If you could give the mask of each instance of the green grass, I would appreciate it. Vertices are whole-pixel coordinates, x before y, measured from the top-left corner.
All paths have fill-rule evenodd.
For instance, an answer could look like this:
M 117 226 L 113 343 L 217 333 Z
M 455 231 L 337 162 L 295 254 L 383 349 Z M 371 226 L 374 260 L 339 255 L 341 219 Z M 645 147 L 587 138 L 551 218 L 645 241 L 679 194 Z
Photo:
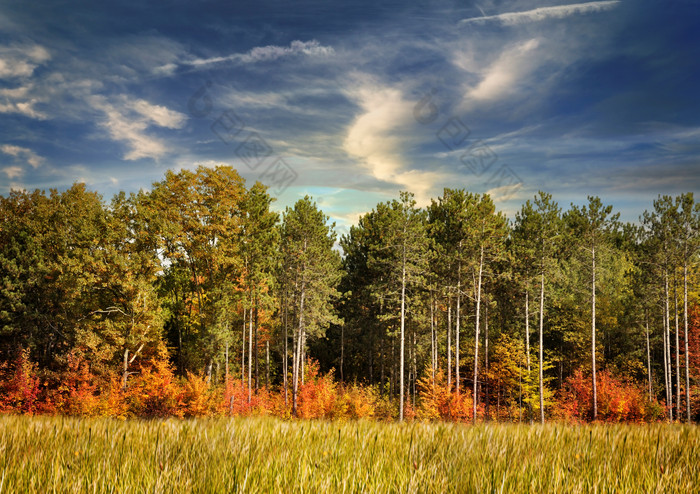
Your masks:
M 271 418 L 135 421 L 47 417 L 0 416 L 0 492 L 329 492 L 531 492 L 535 493 L 556 492 L 700 492 L 700 429 L 695 426 L 663 425 L 581 426 L 549 425 L 545 426 L 426 424 L 405 424 L 369 422 L 284 421 Z

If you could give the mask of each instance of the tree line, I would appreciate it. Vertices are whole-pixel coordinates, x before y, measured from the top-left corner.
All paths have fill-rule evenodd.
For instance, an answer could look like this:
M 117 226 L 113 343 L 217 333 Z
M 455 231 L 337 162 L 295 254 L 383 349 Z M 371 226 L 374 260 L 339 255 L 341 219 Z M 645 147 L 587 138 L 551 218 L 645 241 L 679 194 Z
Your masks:
M 155 359 L 167 361 L 177 375 L 198 374 L 208 387 L 236 380 L 249 404 L 264 390 L 278 389 L 291 413 L 298 415 L 300 390 L 313 363 L 343 383 L 361 384 L 396 404 L 398 419 L 427 403 L 450 409 L 438 415 L 537 420 L 571 414 L 583 420 L 599 420 L 609 412 L 611 382 L 642 395 L 655 414 L 673 420 L 698 420 L 700 413 L 700 329 L 698 321 L 698 254 L 700 243 L 700 207 L 691 193 L 659 197 L 637 223 L 621 223 L 612 206 L 590 196 L 586 205 L 563 209 L 544 191 L 525 203 L 510 222 L 488 195 L 452 188 L 420 209 L 409 191 L 376 206 L 338 239 L 334 225 L 309 196 L 278 214 L 271 207 L 273 199 L 259 182 L 249 187 L 233 168 L 221 166 L 169 172 L 147 192 L 117 194 L 108 204 L 80 183 L 63 192 L 14 191 L 0 200 L 0 361 L 9 363 L 24 351 L 42 372 L 60 375 L 79 358 L 96 377 L 118 376 L 122 391 Z

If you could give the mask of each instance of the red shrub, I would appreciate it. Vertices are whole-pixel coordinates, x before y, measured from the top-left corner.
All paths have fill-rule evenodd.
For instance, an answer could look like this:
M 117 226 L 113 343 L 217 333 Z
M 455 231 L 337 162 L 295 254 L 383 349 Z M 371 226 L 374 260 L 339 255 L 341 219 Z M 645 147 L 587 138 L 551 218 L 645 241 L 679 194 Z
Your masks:
M 608 422 L 639 422 L 652 421 L 659 418 L 662 409 L 656 401 L 649 402 L 644 390 L 635 384 L 627 382 L 612 375 L 606 370 L 597 373 L 597 403 L 598 409 L 597 420 Z M 593 419 L 593 402 L 591 378 L 578 369 L 572 376 L 567 379 L 555 410 L 555 416 L 568 421 L 589 421 Z
M 99 411 L 100 399 L 98 395 L 99 385 L 97 378 L 91 373 L 89 363 L 75 352 L 69 355 L 67 361 L 68 366 L 66 371 L 59 375 L 59 385 L 54 395 L 53 400 L 57 409 L 61 413 L 69 415 L 94 415 Z
M 0 411 L 29 414 L 33 414 L 40 411 L 39 395 L 40 389 L 40 380 L 37 376 L 36 364 L 31 362 L 29 358 L 29 349 L 23 349 L 19 353 L 14 366 L 14 370 L 10 375 L 8 380 L 1 385 L 0 390 L 3 394 L 0 398 Z

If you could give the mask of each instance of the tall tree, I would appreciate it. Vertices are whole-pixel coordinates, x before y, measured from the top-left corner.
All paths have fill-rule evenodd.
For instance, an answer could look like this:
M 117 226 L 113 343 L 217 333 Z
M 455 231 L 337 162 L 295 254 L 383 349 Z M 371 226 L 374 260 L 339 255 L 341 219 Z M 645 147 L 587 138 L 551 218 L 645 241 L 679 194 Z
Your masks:
M 572 204 L 571 209 L 565 215 L 565 220 L 577 239 L 580 246 L 590 254 L 590 282 L 591 290 L 590 294 L 591 306 L 591 355 L 592 377 L 593 420 L 597 420 L 597 392 L 596 369 L 596 275 L 597 271 L 596 264 L 596 254 L 609 240 L 611 233 L 617 229 L 619 214 L 611 215 L 613 206 L 603 206 L 600 198 L 588 196 L 588 206 L 579 207 Z
M 293 208 L 286 208 L 280 230 L 283 270 L 283 278 L 280 282 L 290 292 L 290 308 L 295 316 L 297 323 L 294 334 L 293 373 L 293 414 L 297 413 L 298 388 L 305 346 L 308 336 L 322 337 L 329 324 L 340 322 L 333 310 L 332 300 L 340 296 L 336 288 L 341 276 L 341 260 L 337 251 L 333 249 L 336 238 L 334 223 L 328 224 L 329 218 L 320 211 L 310 197 L 307 196 L 297 201 Z
M 271 312 L 275 304 L 273 296 L 274 271 L 279 230 L 275 228 L 279 219 L 279 215 L 269 209 L 273 200 L 267 192 L 267 187 L 257 181 L 247 192 L 242 205 L 242 220 L 240 236 L 242 263 L 244 268 L 243 277 L 243 288 L 248 302 L 243 306 L 249 310 L 249 347 L 248 360 L 249 378 L 248 382 L 249 398 L 253 387 L 251 376 L 254 367 L 254 387 L 257 392 L 259 385 L 258 338 L 260 312 Z
M 649 244 L 654 253 L 654 266 L 660 270 L 660 283 L 662 287 L 663 308 L 662 313 L 663 335 L 664 380 L 667 407 L 669 419 L 673 421 L 673 390 L 671 348 L 669 274 L 673 271 L 676 254 L 676 245 L 677 233 L 676 208 L 670 196 L 660 196 L 653 203 L 655 210 L 651 213 L 645 211 L 642 218 L 647 232 Z
M 561 226 L 560 209 L 557 203 L 552 200 L 552 195 L 541 191 L 535 197 L 532 203 L 529 199 L 516 214 L 516 224 L 523 236 L 532 247 L 537 257 L 537 268 L 540 280 L 539 317 L 539 394 L 540 422 L 544 424 L 544 380 L 543 376 L 544 358 L 543 352 L 544 338 L 545 281 L 550 271 L 556 249 Z
M 504 215 L 496 212 L 495 206 L 489 195 L 484 194 L 475 205 L 475 213 L 473 217 L 473 224 L 472 251 L 474 255 L 473 264 L 476 298 L 475 325 L 474 368 L 473 383 L 473 421 L 476 422 L 477 393 L 479 353 L 479 342 L 483 279 L 486 270 L 490 269 L 490 263 L 498 261 L 504 253 L 503 249 L 507 234 L 507 221 Z
M 679 216 L 681 257 L 683 270 L 683 303 L 684 325 L 685 371 L 686 421 L 691 422 L 689 355 L 688 318 L 688 284 L 689 268 L 692 264 L 700 246 L 700 203 L 695 203 L 693 193 L 685 193 L 675 199 Z
M 454 297 L 456 303 L 455 308 L 455 389 L 459 393 L 461 384 L 460 369 L 460 344 L 462 313 L 462 297 L 464 290 L 464 274 L 474 253 L 470 250 L 475 218 L 479 197 L 462 189 L 453 189 L 445 188 L 442 196 L 437 201 L 433 200 L 428 209 L 429 232 L 434 242 L 437 276 L 442 282 L 442 290 L 446 295 L 448 302 L 448 367 L 451 359 L 450 350 L 452 323 L 452 302 Z M 451 370 L 448 368 L 448 386 L 450 380 Z
M 376 214 L 384 219 L 385 229 L 380 243 L 373 246 L 370 252 L 370 266 L 384 273 L 383 283 L 387 298 L 398 299 L 399 339 L 399 369 L 398 373 L 399 389 L 399 420 L 404 419 L 405 382 L 405 345 L 407 308 L 411 301 L 411 292 L 413 292 L 416 300 L 427 269 L 429 244 L 426 234 L 425 213 L 416 207 L 413 194 L 401 191 L 399 200 L 377 206 Z
M 246 196 L 243 180 L 234 169 L 226 166 L 211 168 L 201 166 L 194 172 L 185 169 L 178 173 L 168 172 L 164 181 L 155 183 L 149 197 L 150 207 L 158 211 L 156 228 L 158 233 L 160 254 L 166 262 L 164 286 L 180 292 L 174 295 L 179 301 L 177 308 L 182 312 L 171 314 L 177 320 L 178 340 L 182 340 L 184 330 L 193 338 L 187 350 L 189 370 L 204 368 L 208 381 L 211 377 L 214 361 L 223 354 L 229 330 L 233 327 L 231 305 L 228 301 L 238 284 L 242 270 L 239 238 L 243 221 L 242 210 Z

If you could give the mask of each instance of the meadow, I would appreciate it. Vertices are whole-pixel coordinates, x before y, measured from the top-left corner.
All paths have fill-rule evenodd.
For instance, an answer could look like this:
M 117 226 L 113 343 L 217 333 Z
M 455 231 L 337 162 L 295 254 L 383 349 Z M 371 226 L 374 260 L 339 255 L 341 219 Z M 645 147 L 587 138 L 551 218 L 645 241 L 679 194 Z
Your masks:
M 681 492 L 700 492 L 700 431 L 697 426 L 660 424 L 644 425 L 528 425 L 425 423 L 389 423 L 370 421 L 298 421 L 264 417 L 203 419 L 123 420 L 110 419 L 3 415 L 0 419 L 0 493 L 9 492 L 341 492 L 537 492 Z

